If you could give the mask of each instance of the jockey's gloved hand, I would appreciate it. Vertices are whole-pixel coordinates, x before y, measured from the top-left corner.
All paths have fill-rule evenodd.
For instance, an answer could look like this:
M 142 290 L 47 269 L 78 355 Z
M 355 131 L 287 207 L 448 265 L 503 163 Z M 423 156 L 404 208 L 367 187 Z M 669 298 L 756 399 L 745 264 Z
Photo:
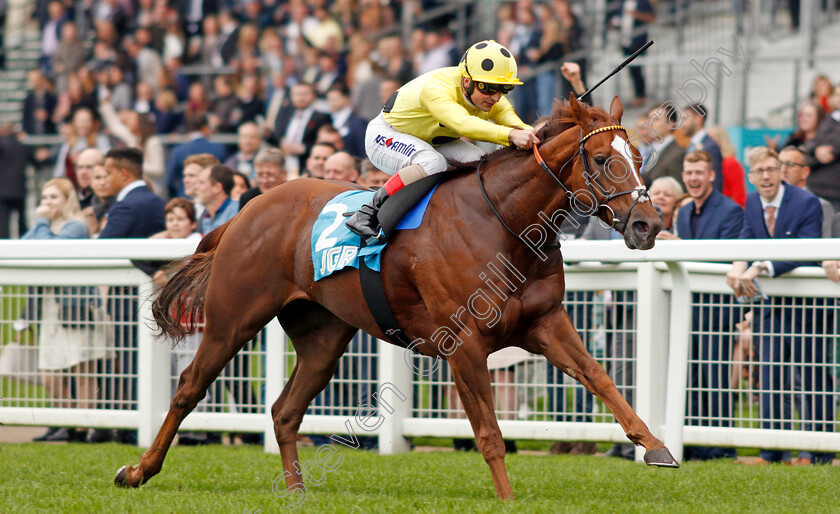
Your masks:
M 508 138 L 511 143 L 516 146 L 523 149 L 530 149 L 533 144 L 538 144 L 539 140 L 536 136 L 536 131 L 532 128 L 528 127 L 523 129 L 514 129 L 509 133 Z

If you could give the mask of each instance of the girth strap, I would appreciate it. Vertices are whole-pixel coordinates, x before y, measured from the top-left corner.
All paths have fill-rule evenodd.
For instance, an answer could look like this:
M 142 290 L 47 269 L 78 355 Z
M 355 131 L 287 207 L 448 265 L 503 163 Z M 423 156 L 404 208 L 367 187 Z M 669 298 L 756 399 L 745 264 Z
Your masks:
M 399 326 L 387 300 L 381 278 L 381 273 L 368 268 L 363 257 L 359 261 L 359 268 L 360 282 L 364 298 L 373 317 L 380 329 L 391 342 L 400 347 L 408 349 L 412 342 Z M 362 241 L 362 247 L 366 246 Z

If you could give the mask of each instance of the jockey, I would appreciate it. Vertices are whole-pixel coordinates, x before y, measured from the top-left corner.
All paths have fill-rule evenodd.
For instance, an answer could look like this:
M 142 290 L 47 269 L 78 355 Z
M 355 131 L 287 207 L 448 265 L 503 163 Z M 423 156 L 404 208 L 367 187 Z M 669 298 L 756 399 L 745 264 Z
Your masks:
M 504 95 L 523 83 L 517 77 L 517 64 L 509 50 L 495 41 L 487 40 L 475 44 L 466 51 L 457 67 L 447 67 L 429 72 L 407 83 L 389 98 L 378 117 L 368 124 L 365 139 L 365 149 L 373 165 L 392 176 L 375 194 L 369 204 L 363 206 L 346 221 L 348 228 L 360 236 L 377 239 L 383 238 L 377 217 L 378 210 L 389 197 L 406 185 L 447 169 L 447 158 L 463 163 L 480 159 L 485 152 L 460 137 L 506 145 L 513 144 L 526 150 L 538 141 L 533 128 L 522 122 Z

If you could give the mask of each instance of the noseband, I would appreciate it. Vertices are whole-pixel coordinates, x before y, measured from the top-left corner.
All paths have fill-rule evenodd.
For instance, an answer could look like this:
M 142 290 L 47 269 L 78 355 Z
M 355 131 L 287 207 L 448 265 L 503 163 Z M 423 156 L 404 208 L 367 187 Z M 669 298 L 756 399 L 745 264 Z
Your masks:
M 609 193 L 605 187 L 598 181 L 597 175 L 593 173 L 589 164 L 589 158 L 584 145 L 589 138 L 597 134 L 613 130 L 627 131 L 622 125 L 610 125 L 593 130 L 580 138 L 577 152 L 563 166 L 558 174 L 554 173 L 543 159 L 536 144 L 532 145 L 535 158 L 540 167 L 563 189 L 567 197 L 571 200 L 575 198 L 578 193 L 569 189 L 559 178 L 565 168 L 575 157 L 580 156 L 584 170 L 583 176 L 588 190 L 595 204 L 590 215 L 595 215 L 603 208 L 608 210 L 611 221 L 609 228 L 613 228 L 620 222 L 625 228 L 633 209 L 637 204 L 646 202 L 650 200 L 649 194 L 645 186 L 641 185 L 629 190 L 613 193 Z M 479 187 L 490 209 L 508 232 L 525 245 L 530 246 L 524 239 L 510 228 L 495 208 L 489 198 L 483 185 L 480 173 L 482 158 L 476 169 Z M 617 218 L 613 209 L 608 205 L 611 200 L 630 193 L 634 201 L 622 220 Z M 541 247 L 543 249 L 560 249 L 560 244 L 548 244 Z M 596 191 L 603 197 L 603 201 L 599 201 Z
M 573 161 L 575 157 L 580 156 L 584 170 L 583 176 L 588 190 L 595 203 L 592 207 L 591 215 L 595 215 L 603 208 L 609 211 L 608 217 L 611 221 L 609 227 L 613 228 L 619 223 L 626 227 L 633 209 L 636 205 L 650 200 L 649 194 L 645 186 L 641 185 L 629 190 L 613 193 L 609 193 L 605 187 L 598 181 L 597 174 L 593 173 L 589 163 L 589 157 L 584 145 L 589 138 L 597 134 L 613 130 L 627 131 L 622 125 L 611 125 L 592 130 L 579 140 L 578 151 L 566 163 L 556 175 L 546 163 L 539 152 L 537 145 L 533 145 L 533 150 L 536 161 L 545 172 L 561 187 L 570 199 L 575 198 L 578 193 L 570 190 L 559 178 L 568 163 Z M 613 199 L 630 194 L 634 201 L 622 219 L 617 218 L 613 209 L 608 205 Z M 595 190 L 604 200 L 599 200 Z

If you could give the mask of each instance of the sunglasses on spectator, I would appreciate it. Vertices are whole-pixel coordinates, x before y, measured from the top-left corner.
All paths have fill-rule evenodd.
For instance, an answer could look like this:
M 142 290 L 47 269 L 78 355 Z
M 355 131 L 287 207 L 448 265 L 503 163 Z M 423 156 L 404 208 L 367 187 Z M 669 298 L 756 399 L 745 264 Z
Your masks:
M 774 175 L 780 172 L 782 170 L 778 167 L 770 167 L 768 168 L 760 168 L 750 171 L 750 175 L 759 176 L 766 173 L 770 175 Z
M 793 167 L 803 167 L 806 165 L 788 161 L 780 161 L 780 165 L 782 166 Z
M 492 95 L 496 93 L 506 94 L 510 92 L 514 89 L 515 85 L 497 84 L 492 84 L 480 82 L 476 82 L 476 86 L 481 93 L 487 95 Z

